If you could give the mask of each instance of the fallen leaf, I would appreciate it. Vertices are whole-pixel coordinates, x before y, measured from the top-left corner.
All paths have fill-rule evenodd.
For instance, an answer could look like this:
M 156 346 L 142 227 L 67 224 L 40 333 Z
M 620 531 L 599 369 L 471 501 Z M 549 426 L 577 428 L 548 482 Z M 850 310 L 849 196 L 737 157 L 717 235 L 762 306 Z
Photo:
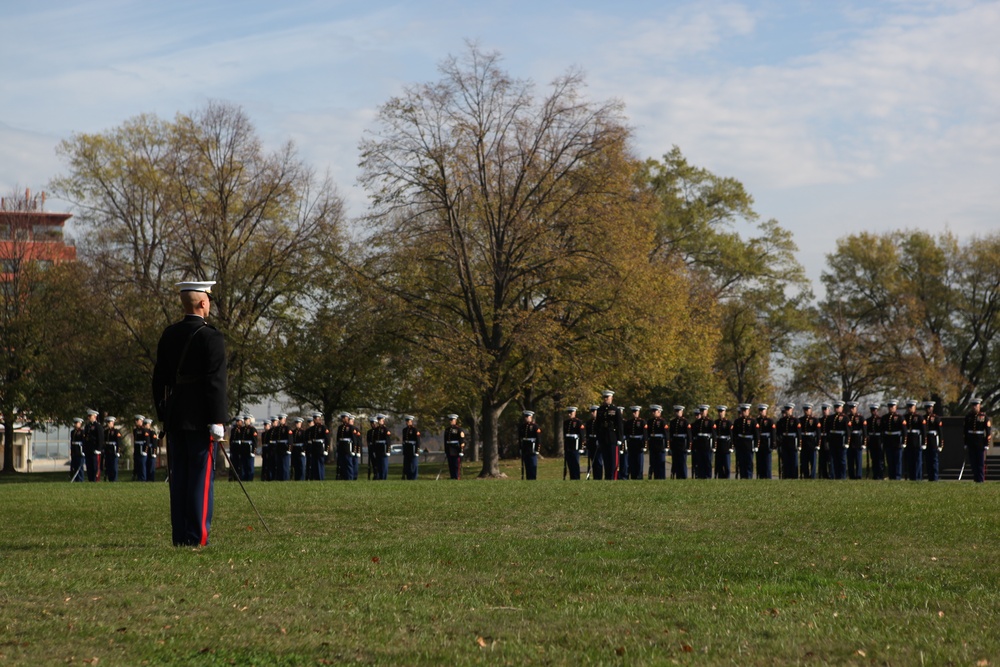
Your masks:
M 780 615 L 780 614 L 779 610 L 775 608 L 772 608 L 768 610 L 768 612 L 772 617 L 776 617 Z
M 938 559 L 935 557 L 931 557 L 931 560 L 932 562 L 936 562 Z
M 375 556 L 371 558 L 371 561 L 376 564 L 380 563 L 380 557 L 376 556 Z
M 212 596 L 212 599 L 218 599 L 222 596 L 221 595 L 217 593 Z
M 251 525 L 248 525 L 246 528 L 247 531 L 253 531 L 254 529 L 255 528 Z
M 941 610 L 938 611 L 938 616 L 939 618 L 943 618 L 945 614 L 943 614 L 945 613 Z
M 986 659 L 982 659 L 976 662 L 977 667 L 988 667 L 990 662 Z
M 681 647 L 684 652 L 689 652 L 687 653 L 693 652 L 693 648 L 691 645 L 687 644 L 682 644 Z
M 866 657 L 866 652 L 862 649 L 858 649 L 855 654 L 861 657 Z
M 99 659 L 98 657 L 94 657 L 90 659 L 84 659 L 83 662 L 87 664 L 93 665 L 97 665 L 99 663 Z
M 620 647 L 616 647 L 615 652 L 617 656 L 623 656 L 625 653 L 625 647 L 623 646 L 618 646 Z
M 478 636 L 477 635 L 476 640 L 477 645 L 481 648 L 486 648 L 487 644 L 485 640 L 482 636 Z
M 127 632 L 127 628 L 125 627 L 119 627 L 121 628 L 117 628 L 116 631 L 118 633 L 123 633 Z

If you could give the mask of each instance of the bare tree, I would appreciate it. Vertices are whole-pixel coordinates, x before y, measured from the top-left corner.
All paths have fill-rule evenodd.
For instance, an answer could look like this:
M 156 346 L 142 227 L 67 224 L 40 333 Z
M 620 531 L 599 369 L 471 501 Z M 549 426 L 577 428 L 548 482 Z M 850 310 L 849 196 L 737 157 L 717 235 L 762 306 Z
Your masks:
M 651 232 L 627 214 L 635 208 L 634 166 L 627 153 L 628 134 L 618 102 L 592 103 L 581 98 L 582 76 L 573 72 L 557 79 L 545 97 L 536 99 L 532 84 L 512 78 L 500 68 L 500 57 L 471 45 L 463 59 L 450 58 L 441 65 L 442 81 L 411 87 L 381 107 L 373 136 L 362 142 L 362 181 L 372 197 L 375 256 L 371 271 L 417 325 L 410 334 L 426 356 L 423 366 L 436 371 L 436 381 L 470 387 L 480 399 L 484 478 L 498 476 L 498 417 L 538 370 L 532 359 L 546 356 L 566 338 L 565 314 L 590 309 L 588 292 L 603 281 L 613 289 L 622 280 L 607 260 L 638 235 Z

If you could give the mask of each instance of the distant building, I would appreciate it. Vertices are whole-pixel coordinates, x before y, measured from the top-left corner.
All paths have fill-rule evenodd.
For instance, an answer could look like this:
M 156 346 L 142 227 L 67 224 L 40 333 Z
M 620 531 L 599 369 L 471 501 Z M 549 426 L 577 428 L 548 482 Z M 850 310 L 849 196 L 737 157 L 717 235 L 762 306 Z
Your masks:
M 24 196 L 0 197 L 0 283 L 9 282 L 20 265 L 25 262 L 36 262 L 43 268 L 56 264 L 76 260 L 76 247 L 66 243 L 64 236 L 64 225 L 73 214 L 44 212 L 45 192 L 34 196 L 26 189 Z

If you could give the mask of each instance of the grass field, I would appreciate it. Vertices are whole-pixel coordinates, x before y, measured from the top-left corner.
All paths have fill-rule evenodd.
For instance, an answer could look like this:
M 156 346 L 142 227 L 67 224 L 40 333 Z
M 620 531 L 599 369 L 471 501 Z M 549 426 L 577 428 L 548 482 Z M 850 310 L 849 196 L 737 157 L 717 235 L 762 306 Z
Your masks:
M 434 481 L 430 479 L 417 482 L 254 484 L 248 488 L 274 534 L 265 534 L 237 485 L 219 481 L 210 547 L 199 550 L 171 548 L 166 484 L 112 484 L 24 483 L 0 483 L 0 664 L 199 665 L 459 664 L 958 665 L 1000 664 L 999 485 L 956 483 L 757 481 L 561 482 L 561 462 L 543 463 L 543 481 Z

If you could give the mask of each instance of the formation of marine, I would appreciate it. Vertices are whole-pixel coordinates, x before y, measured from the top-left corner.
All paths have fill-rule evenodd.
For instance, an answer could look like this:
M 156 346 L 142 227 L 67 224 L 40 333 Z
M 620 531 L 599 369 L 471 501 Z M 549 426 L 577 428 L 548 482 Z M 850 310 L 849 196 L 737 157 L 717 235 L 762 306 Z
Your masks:
M 868 405 L 869 415 L 862 415 L 858 402 L 823 403 L 817 416 L 811 403 L 783 405 L 777 421 L 769 416 L 770 405 L 741 405 L 732 420 L 727 405 L 716 406 L 713 418 L 710 405 L 699 405 L 689 420 L 685 406 L 673 405 L 673 418 L 665 419 L 661 405 L 649 405 L 643 418 L 641 405 L 625 409 L 613 403 L 614 391 L 604 391 L 602 404 L 589 406 L 590 419 L 580 419 L 577 407 L 569 407 L 563 424 L 564 478 L 605 480 L 666 479 L 669 457 L 671 479 L 730 479 L 773 478 L 772 462 L 777 459 L 779 479 L 861 479 L 867 466 L 872 479 L 939 480 L 940 454 L 945 445 L 943 424 L 933 402 L 907 401 L 901 413 L 896 400 Z M 259 429 L 252 414 L 235 418 L 228 436 L 229 478 L 254 481 L 256 456 L 261 457 L 260 478 L 264 481 L 325 480 L 327 463 L 334 463 L 336 480 L 358 480 L 365 451 L 368 479 L 387 480 L 394 440 L 402 446 L 402 480 L 416 480 L 422 447 L 421 434 L 412 415 L 403 415 L 404 425 L 397 437 L 388 426 L 384 413 L 371 416 L 364 435 L 355 415 L 342 411 L 334 431 L 327 427 L 320 412 L 290 420 L 284 413 L 265 419 Z M 72 481 L 117 480 L 124 439 L 112 416 L 99 425 L 96 411 L 89 410 L 87 420 L 76 419 L 70 436 Z M 963 430 L 972 477 L 977 483 L 985 480 L 985 453 L 992 443 L 991 421 L 975 398 Z M 131 435 L 134 481 L 154 481 L 160 439 L 149 418 L 137 414 Z M 536 480 L 542 432 L 533 411 L 525 410 L 516 429 L 522 479 Z M 442 436 L 450 479 L 460 479 L 467 437 L 455 414 L 449 414 Z
M 813 404 L 803 403 L 797 416 L 795 404 L 785 404 L 776 422 L 768 413 L 770 405 L 758 403 L 756 416 L 751 416 L 751 404 L 740 404 L 737 418 L 729 420 L 727 405 L 716 406 L 717 417 L 711 418 L 709 405 L 699 405 L 691 421 L 685 415 L 685 406 L 673 405 L 674 418 L 665 421 L 661 405 L 648 406 L 648 419 L 642 417 L 642 406 L 634 405 L 627 411 L 613 403 L 614 391 L 604 391 L 602 404 L 589 406 L 590 419 L 585 423 L 577 417 L 578 408 L 570 406 L 564 425 L 564 478 L 580 479 L 582 457 L 587 457 L 587 479 L 642 479 L 644 460 L 649 459 L 649 478 L 665 480 L 667 456 L 671 463 L 671 478 L 686 479 L 690 471 L 694 478 L 748 479 L 772 479 L 772 461 L 777 458 L 779 479 L 862 479 L 865 468 L 863 459 L 867 455 L 873 479 L 939 480 L 940 474 L 940 453 L 945 445 L 943 423 L 931 400 L 920 405 L 914 400 L 907 401 L 905 413 L 898 412 L 898 400 L 887 401 L 884 413 L 880 404 L 870 404 L 867 417 L 859 413 L 859 402 L 822 403 L 820 415 L 813 415 Z M 964 439 L 974 480 L 981 483 L 985 478 L 985 453 L 992 443 L 991 420 L 981 409 L 982 400 L 974 399 L 965 420 Z M 529 459 L 538 455 L 527 446 L 538 440 L 537 431 L 522 432 L 522 457 Z M 533 413 L 525 410 L 522 425 L 533 424 Z M 533 471 L 536 461 L 525 460 L 523 469 Z

